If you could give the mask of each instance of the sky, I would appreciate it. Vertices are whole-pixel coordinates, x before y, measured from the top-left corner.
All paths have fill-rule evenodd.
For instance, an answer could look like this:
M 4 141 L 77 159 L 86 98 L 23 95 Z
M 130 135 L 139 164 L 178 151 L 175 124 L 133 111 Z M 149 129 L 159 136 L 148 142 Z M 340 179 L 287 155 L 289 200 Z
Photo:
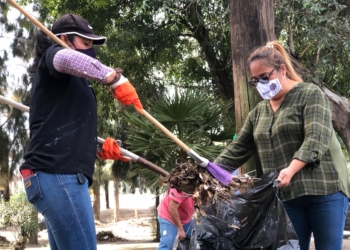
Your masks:
M 10 45 L 13 39 L 14 35 L 13 33 L 5 33 L 1 29 L 0 38 L 0 54 L 3 54 L 3 51 L 6 50 L 10 59 L 6 62 L 6 66 L 9 74 L 7 78 L 7 83 L 9 87 L 7 93 L 5 93 L 5 97 L 11 98 L 12 94 L 12 91 L 22 84 L 21 81 L 21 76 L 25 73 L 27 68 L 29 64 L 24 62 L 19 58 L 14 58 L 10 49 Z M 18 16 L 21 15 L 20 11 L 12 7 L 11 7 L 8 14 L 8 18 L 11 23 L 15 23 Z M 6 119 L 6 114 L 0 114 L 0 126 Z M 24 9 L 33 15 L 31 6 Z M 28 122 L 25 127 L 28 129 Z
M 2 50 L 7 50 L 8 55 L 9 59 L 6 63 L 9 72 L 8 83 L 10 87 L 10 88 L 15 89 L 20 83 L 21 85 L 20 78 L 26 71 L 27 66 L 28 68 L 28 64 L 24 63 L 20 58 L 16 58 L 12 57 L 12 54 L 10 49 L 10 45 L 13 39 L 14 35 L 13 33 L 3 33 L 1 37 L 0 38 L 0 54 Z M 16 18 L 21 14 L 18 10 L 12 7 L 11 7 L 9 12 L 8 14 L 8 18 L 11 23 L 15 23 L 16 22 Z M 31 6 L 25 8 L 26 11 L 33 15 L 33 14 Z M 11 96 L 11 91 L 6 94 L 7 96 Z

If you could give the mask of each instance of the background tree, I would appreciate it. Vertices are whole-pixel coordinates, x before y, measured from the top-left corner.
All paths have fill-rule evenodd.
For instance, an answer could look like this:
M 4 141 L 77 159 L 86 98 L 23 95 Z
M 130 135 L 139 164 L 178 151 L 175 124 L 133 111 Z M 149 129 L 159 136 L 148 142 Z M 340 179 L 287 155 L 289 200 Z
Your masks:
M 232 117 L 228 116 L 230 102 L 223 102 L 200 91 L 184 90 L 186 91 L 177 91 L 172 95 L 166 95 L 165 97 L 154 102 L 150 106 L 150 111 L 156 119 L 188 146 L 201 155 L 212 160 L 219 154 L 225 144 L 215 145 L 214 142 L 224 142 L 233 135 L 233 126 Z M 185 152 L 178 147 L 173 141 L 146 119 L 137 114 L 125 113 L 124 118 L 129 124 L 127 131 L 129 136 L 127 142 L 128 147 L 132 150 L 141 154 L 149 160 L 160 166 L 169 172 L 174 168 L 176 163 L 186 162 L 190 159 Z M 148 187 L 156 187 L 159 181 L 158 176 L 148 170 L 135 165 L 137 170 L 135 173 L 140 173 L 146 180 Z
M 163 95 L 165 84 L 174 84 L 185 88 L 193 86 L 207 88 L 213 94 L 219 94 L 224 100 L 233 99 L 233 92 L 230 48 L 229 1 L 211 1 L 207 0 L 185 1 L 164 1 L 154 0 L 146 2 L 142 1 L 134 1 L 130 2 L 101 0 L 94 2 L 61 0 L 57 2 L 41 1 L 36 2 L 40 12 L 40 17 L 51 22 L 58 16 L 71 10 L 83 16 L 89 16 L 96 31 L 100 33 L 109 33 L 109 46 L 100 49 L 99 55 L 102 60 L 115 66 L 119 66 L 125 69 L 125 74 L 130 78 L 142 95 L 141 99 L 143 103 Z M 348 42 L 349 28 L 346 7 L 347 1 L 341 0 L 336 1 L 326 0 L 317 1 L 299 0 L 293 1 L 281 0 L 252 2 L 247 10 L 250 14 L 244 15 L 237 2 L 231 9 L 231 15 L 263 21 L 255 23 L 260 27 L 265 25 L 264 21 L 273 22 L 274 18 L 272 6 L 276 15 L 276 24 L 275 31 L 276 37 L 288 46 L 290 51 L 309 70 L 302 73 L 305 80 L 311 79 L 323 88 L 324 83 L 335 89 L 335 92 L 347 98 L 349 86 L 346 73 L 349 63 L 347 55 L 349 46 Z M 244 27 L 243 19 L 231 24 L 232 28 L 238 31 L 232 37 L 240 36 L 238 27 Z M 270 39 L 273 32 L 264 30 L 259 36 L 265 36 L 265 39 Z M 349 136 L 345 135 L 342 139 L 350 149 Z M 239 30 L 251 34 L 250 30 L 254 31 L 256 26 Z M 109 118 L 116 117 L 114 112 L 105 112 Z M 257 6 L 263 7 L 258 13 L 254 11 Z M 255 40 L 256 36 L 250 36 L 247 40 Z M 335 126 L 339 133 L 345 132 Z M 335 116 L 335 121 L 341 118 Z M 107 96 L 103 100 L 109 100 Z
M 29 77 L 25 72 L 21 77 L 21 74 L 14 75 L 14 73 L 8 71 L 9 58 L 21 58 L 23 62 L 27 62 L 32 58 L 33 44 L 32 38 L 34 29 L 30 22 L 25 18 L 19 17 L 14 21 L 8 20 L 9 6 L 4 1 L 0 1 L 0 11 L 2 14 L 0 18 L 0 35 L 1 45 L 10 44 L 10 51 L 7 51 L 8 47 L 2 46 L 0 50 L 0 95 L 10 95 L 17 101 L 28 103 L 28 93 L 27 89 L 29 84 Z M 10 199 L 9 187 L 9 183 L 12 179 L 16 169 L 23 156 L 23 149 L 27 142 L 28 138 L 25 125 L 26 117 L 22 112 L 0 103 L 0 128 L 1 140 L 0 161 L 0 183 L 5 183 L 5 199 Z
M 230 100 L 235 106 L 237 129 L 239 129 L 248 111 L 258 102 L 258 96 L 246 86 L 249 71 L 244 63 L 252 48 L 263 45 L 267 40 L 279 39 L 302 65 L 300 72 L 305 80 L 313 82 L 321 87 L 329 97 L 333 105 L 333 124 L 350 153 L 349 63 L 349 0 L 321 0 L 317 1 L 301 0 L 263 0 L 259 1 L 225 0 L 210 1 L 206 0 L 175 1 L 169 0 L 130 1 L 110 0 L 89 1 L 85 0 L 76 1 L 58 0 L 54 1 L 26 0 L 20 4 L 31 3 L 34 10 L 38 12 L 38 19 L 48 27 L 61 15 L 70 12 L 83 16 L 93 25 L 95 33 L 104 34 L 108 37 L 108 44 L 97 49 L 99 59 L 112 67 L 122 67 L 125 74 L 137 89 L 144 107 L 173 132 L 181 137 L 184 142 L 208 158 L 215 158 L 220 150 L 208 156 L 207 148 L 214 146 L 208 142 L 217 140 L 203 131 L 203 126 L 195 121 L 181 120 L 181 116 L 169 116 L 176 108 L 171 106 L 156 104 L 158 100 L 167 99 L 166 92 L 173 87 L 179 89 L 195 89 L 202 90 L 201 95 L 223 101 Z M 97 94 L 99 120 L 98 134 L 102 137 L 114 137 L 126 142 L 125 147 L 132 149 L 160 166 L 172 168 L 176 159 L 187 159 L 185 155 L 167 138 L 130 107 L 122 107 L 113 99 L 107 89 L 99 84 L 93 84 Z M 35 28 L 22 16 L 12 24 L 7 18 L 9 8 L 5 0 L 0 0 L 0 39 L 6 34 L 14 34 L 13 41 L 8 42 L 12 52 L 0 51 L 0 91 L 3 95 L 11 88 L 16 100 L 29 104 L 28 91 L 29 74 L 18 82 L 9 79 L 7 70 L 8 58 L 15 56 L 27 61 L 33 54 L 32 38 Z M 0 104 L 0 113 L 7 117 L 1 124 L 0 173 L 9 181 L 23 154 L 22 146 L 26 146 L 25 118 L 22 114 Z M 133 175 L 138 171 L 150 186 L 158 186 L 158 177 L 134 166 Z M 115 162 L 113 166 L 114 174 L 116 203 L 118 203 L 119 183 L 123 175 L 119 171 L 121 163 Z M 228 124 L 235 125 L 235 120 L 225 122 L 220 119 L 215 126 L 220 129 Z M 230 140 L 235 131 L 231 131 L 220 139 Z M 116 204 L 115 217 L 118 221 L 118 205 Z M 227 117 L 235 117 L 233 108 Z M 160 143 L 170 150 L 166 151 L 159 147 Z M 138 131 L 133 131 L 133 127 L 143 127 Z M 176 107 L 185 112 L 181 104 Z M 205 105 L 199 101 L 196 105 Z M 125 165 L 125 174 L 129 165 Z
M 212 160 L 219 154 L 228 138 L 232 138 L 234 131 L 234 123 L 233 118 L 229 116 L 229 109 L 231 106 L 231 102 L 223 102 L 200 91 L 184 90 L 186 91 L 175 91 L 174 95 L 168 95 L 163 98 L 156 101 L 150 105 L 150 113 L 162 124 L 188 146 L 203 156 Z M 147 120 L 138 114 L 125 113 L 124 120 L 128 122 L 127 132 L 129 136 L 127 142 L 128 147 L 133 151 L 162 167 L 169 172 L 176 167 L 176 164 L 186 162 L 190 160 L 186 153 L 181 149 L 163 133 Z M 144 180 L 145 186 L 149 188 L 156 194 L 155 207 L 159 206 L 159 194 L 163 192 L 167 187 L 162 187 L 162 177 L 138 165 L 134 165 L 129 175 L 134 177 L 139 176 Z M 159 240 L 159 230 L 157 225 L 157 240 Z M 215 145 L 214 142 L 223 142 L 219 145 Z
M 266 43 L 267 41 L 276 40 L 274 32 L 274 19 L 270 17 L 273 16 L 273 1 L 254 1 L 230 0 L 230 7 L 231 45 L 234 82 L 234 98 L 236 121 L 236 131 L 240 130 L 249 112 L 261 99 L 257 93 L 247 83 L 251 77 L 250 70 L 247 64 L 247 57 L 253 49 Z M 257 174 L 258 176 L 262 174 L 260 163 L 257 156 L 253 156 L 245 165 L 245 171 L 252 171 L 256 169 L 258 170 Z
M 349 155 L 350 153 L 350 103 L 348 98 L 350 94 L 349 63 L 350 36 L 349 15 L 349 1 L 334 1 L 324 0 L 311 2 L 303 0 L 291 1 L 283 1 L 276 1 L 276 33 L 289 49 L 290 53 L 300 62 L 302 66 L 300 71 L 304 80 L 312 82 L 321 87 L 330 100 L 333 108 L 333 126 L 340 136 L 347 149 Z
M 121 181 L 127 179 L 127 175 L 129 170 L 129 163 L 125 163 L 121 161 L 114 161 L 113 165 L 112 166 L 112 173 L 113 173 L 112 177 L 114 185 L 114 192 L 115 208 L 113 216 L 113 221 L 116 222 L 120 221 L 119 198 L 120 191 Z
M 136 87 L 146 109 L 159 98 L 163 98 L 168 87 L 173 86 L 184 89 L 202 89 L 210 96 L 228 100 L 233 98 L 233 88 L 232 65 L 234 70 L 235 86 L 239 86 L 235 97 L 239 96 L 243 101 L 235 102 L 236 106 L 249 100 L 243 107 L 236 108 L 236 112 L 242 111 L 239 115 L 238 126 L 244 118 L 245 114 L 256 102 L 256 96 L 244 84 L 244 75 L 249 73 L 243 66 L 243 51 L 248 57 L 249 49 L 256 45 L 263 45 L 265 40 L 274 39 L 273 35 L 288 47 L 290 52 L 304 67 L 302 73 L 305 80 L 313 81 L 326 90 L 334 89 L 335 93 L 333 98 L 328 94 L 334 104 L 339 103 L 336 97 L 342 101 L 339 108 L 334 114 L 335 127 L 350 151 L 349 119 L 350 115 L 346 109 L 349 105 L 348 97 L 349 93 L 348 68 L 350 64 L 348 55 L 349 49 L 348 0 L 323 0 L 317 1 L 301 0 L 289 1 L 285 0 L 265 1 L 231 1 L 230 9 L 228 0 L 211 1 L 207 0 L 177 1 L 164 0 L 136 1 L 102 0 L 92 2 L 87 0 L 75 1 L 58 0 L 54 1 L 39 0 L 32 3 L 35 10 L 38 10 L 38 19 L 48 26 L 59 16 L 68 12 L 73 12 L 89 19 L 96 33 L 105 34 L 110 38 L 106 46 L 98 48 L 98 57 L 106 64 L 124 69 L 124 73 Z M 126 140 L 127 136 L 125 132 L 129 125 L 123 122 L 122 113 L 126 111 L 134 112 L 132 108 L 121 107 L 111 96 L 107 89 L 99 84 L 95 84 L 99 102 L 99 135 L 104 137 L 109 136 Z M 14 39 L 13 46 L 14 56 L 23 51 L 23 58 L 29 58 L 33 48 L 24 44 L 26 35 L 32 34 L 33 27 L 27 22 L 19 20 L 13 27 L 18 30 L 17 34 L 21 39 Z M 2 13 L 6 16 L 8 6 L 1 0 Z M 20 97 L 23 102 L 29 102 L 22 91 Z M 6 19 L 1 18 L 1 28 L 6 27 Z M 275 19 L 275 31 L 271 30 Z M 32 1 L 22 1 L 23 5 Z M 342 126 L 343 132 L 337 125 Z M 232 21 L 230 26 L 230 12 Z M 7 59 L 3 53 L 2 58 Z M 231 54 L 231 43 L 233 50 Z

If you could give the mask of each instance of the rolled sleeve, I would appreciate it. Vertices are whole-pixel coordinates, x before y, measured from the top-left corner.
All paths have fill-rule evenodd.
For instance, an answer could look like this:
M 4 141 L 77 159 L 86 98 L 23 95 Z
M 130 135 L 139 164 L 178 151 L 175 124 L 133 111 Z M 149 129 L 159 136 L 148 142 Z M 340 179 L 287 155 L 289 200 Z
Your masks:
M 328 149 L 331 141 L 332 129 L 332 118 L 331 109 L 329 101 L 322 91 L 318 88 L 314 88 L 309 90 L 309 94 L 307 95 L 306 104 L 304 110 L 304 129 L 305 139 L 298 151 L 296 151 L 293 158 L 298 159 L 307 163 L 312 164 L 317 167 L 319 164 L 323 155 Z

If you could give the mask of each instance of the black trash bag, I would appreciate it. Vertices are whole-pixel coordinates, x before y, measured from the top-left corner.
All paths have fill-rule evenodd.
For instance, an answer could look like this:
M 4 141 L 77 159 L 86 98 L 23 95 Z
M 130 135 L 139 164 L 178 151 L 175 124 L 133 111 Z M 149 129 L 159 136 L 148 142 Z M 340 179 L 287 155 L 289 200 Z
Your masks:
M 255 249 L 264 250 L 294 250 L 298 249 L 299 241 L 289 218 L 284 209 L 282 204 L 276 195 L 276 188 L 272 186 L 277 176 L 273 173 L 262 175 L 260 182 L 256 182 L 251 190 L 241 194 L 233 194 L 230 201 L 217 200 L 215 203 L 206 204 L 197 209 L 195 223 L 192 234 L 190 246 L 190 250 L 251 250 Z
M 190 250 L 190 238 L 187 237 L 183 240 L 179 240 L 178 243 L 176 250 Z

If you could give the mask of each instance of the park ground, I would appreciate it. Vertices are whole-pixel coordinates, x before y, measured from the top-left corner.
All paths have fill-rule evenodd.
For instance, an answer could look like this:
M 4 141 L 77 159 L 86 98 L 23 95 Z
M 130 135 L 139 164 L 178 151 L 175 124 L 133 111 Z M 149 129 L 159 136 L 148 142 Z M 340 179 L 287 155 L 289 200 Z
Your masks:
M 115 236 L 115 240 L 106 235 L 102 241 L 98 243 L 97 250 L 131 250 L 133 249 L 154 250 L 158 248 L 158 242 L 154 242 L 155 226 L 155 208 L 154 210 L 155 198 L 153 194 L 124 194 L 120 196 L 120 212 L 121 220 L 116 223 L 112 222 L 114 207 L 113 209 L 114 202 L 111 198 L 111 208 L 107 209 L 105 206 L 105 201 L 101 199 L 101 212 L 100 221 L 96 221 L 96 228 L 97 234 L 102 234 L 106 232 L 111 232 Z M 44 230 L 39 233 L 39 245 L 27 245 L 27 249 L 32 250 L 46 250 L 50 249 L 48 243 L 47 232 Z M 0 236 L 4 236 L 9 240 L 13 240 L 13 236 L 10 231 L 0 230 Z M 350 250 L 350 237 L 343 240 L 343 250 Z M 311 241 L 310 250 L 316 250 L 313 243 Z M 135 218 L 135 211 L 137 211 L 137 218 Z M 350 236 L 350 231 L 346 233 Z M 10 249 L 8 248 L 0 248 L 1 249 Z

